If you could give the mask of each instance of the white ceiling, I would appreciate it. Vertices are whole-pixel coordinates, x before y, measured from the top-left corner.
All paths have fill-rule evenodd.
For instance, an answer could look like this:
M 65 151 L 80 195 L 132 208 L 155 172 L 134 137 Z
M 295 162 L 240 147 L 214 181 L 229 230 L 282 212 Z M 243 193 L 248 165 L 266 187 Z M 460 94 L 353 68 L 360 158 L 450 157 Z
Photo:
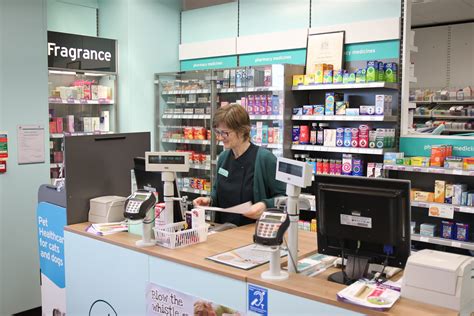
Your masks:
M 474 20 L 474 0 L 413 0 L 412 11 L 412 26 L 428 25 L 432 24 L 470 20 Z

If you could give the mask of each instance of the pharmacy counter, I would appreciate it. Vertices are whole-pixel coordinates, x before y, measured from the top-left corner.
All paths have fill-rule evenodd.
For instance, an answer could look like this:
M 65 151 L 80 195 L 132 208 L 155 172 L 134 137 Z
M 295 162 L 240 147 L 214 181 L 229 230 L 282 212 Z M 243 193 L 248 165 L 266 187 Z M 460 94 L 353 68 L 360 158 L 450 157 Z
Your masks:
M 84 232 L 89 223 L 82 223 L 65 227 L 65 243 L 67 310 L 68 315 L 153 315 L 147 312 L 146 307 L 150 305 L 146 293 L 150 293 L 149 286 L 153 284 L 189 296 L 200 298 L 250 314 L 255 314 L 248 309 L 256 289 L 265 293 L 266 304 L 262 304 L 265 311 L 270 315 L 338 314 L 351 315 L 373 313 L 377 312 L 336 301 L 336 294 L 344 286 L 326 281 L 326 277 L 331 271 L 312 278 L 292 274 L 288 280 L 277 282 L 265 281 L 260 278 L 260 273 L 268 269 L 266 265 L 247 271 L 238 269 L 207 260 L 206 257 L 221 253 L 252 243 L 254 224 L 210 235 L 207 242 L 173 250 L 160 247 L 137 248 L 134 243 L 140 237 L 127 233 L 122 233 L 106 236 L 97 236 Z M 454 311 L 420 303 L 401 298 L 389 312 L 394 314 L 441 315 L 457 315 Z M 299 254 L 304 255 L 316 251 L 316 237 L 314 233 L 299 232 Z M 175 315 L 173 310 L 169 309 L 169 315 Z

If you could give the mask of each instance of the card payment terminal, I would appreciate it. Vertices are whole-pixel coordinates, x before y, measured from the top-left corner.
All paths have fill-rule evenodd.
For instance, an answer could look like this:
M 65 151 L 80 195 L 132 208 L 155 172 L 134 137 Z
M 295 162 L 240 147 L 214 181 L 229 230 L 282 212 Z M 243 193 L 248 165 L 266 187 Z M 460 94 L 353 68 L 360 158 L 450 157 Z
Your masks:
M 283 240 L 283 236 L 285 232 L 289 226 L 289 218 L 287 214 L 279 210 L 272 210 L 270 209 L 264 212 L 263 212 L 260 218 L 257 222 L 254 237 L 254 241 L 255 243 L 267 246 L 277 246 L 282 244 Z
M 147 211 L 155 205 L 156 201 L 155 195 L 151 192 L 144 190 L 138 190 L 132 194 L 129 198 L 127 198 L 125 206 L 124 217 L 132 220 L 137 219 L 142 219 L 146 217 Z

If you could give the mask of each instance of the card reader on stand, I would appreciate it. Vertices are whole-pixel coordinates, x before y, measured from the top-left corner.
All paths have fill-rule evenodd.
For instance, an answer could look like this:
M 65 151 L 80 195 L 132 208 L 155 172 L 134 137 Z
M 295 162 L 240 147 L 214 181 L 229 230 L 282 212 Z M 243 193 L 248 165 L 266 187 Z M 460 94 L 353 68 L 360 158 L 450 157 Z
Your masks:
M 174 219 L 173 216 L 174 212 L 173 203 L 176 199 L 182 202 L 187 199 L 187 197 L 177 198 L 174 197 L 174 184 L 176 172 L 189 172 L 189 154 L 180 152 L 145 152 L 145 170 L 148 172 L 161 172 L 163 183 L 163 194 L 164 198 L 167 223 L 165 224 L 172 224 Z M 154 214 L 154 207 L 155 203 L 153 203 L 152 207 L 147 210 L 143 220 L 143 240 L 140 240 L 136 243 L 139 247 L 155 245 L 155 240 L 151 239 Z M 126 218 L 136 219 L 136 217 L 132 218 L 129 216 Z M 151 192 L 148 193 L 153 196 Z
M 263 279 L 276 280 L 283 280 L 288 278 L 288 273 L 284 271 L 281 271 L 280 262 L 280 247 L 283 242 L 283 237 L 289 225 L 289 216 L 277 209 L 269 209 L 263 213 L 257 222 L 255 232 L 253 239 L 256 244 L 263 246 L 258 248 L 259 251 L 266 251 L 271 253 L 270 262 L 270 271 L 264 271 L 261 275 Z
M 288 250 L 289 255 L 288 266 L 288 271 L 293 273 L 297 272 L 296 264 L 298 256 L 298 232 L 299 210 L 299 196 L 302 188 L 310 186 L 312 182 L 312 166 L 307 163 L 280 157 L 277 159 L 276 174 L 276 179 L 287 184 L 286 192 L 287 196 L 286 211 L 289 217 Z

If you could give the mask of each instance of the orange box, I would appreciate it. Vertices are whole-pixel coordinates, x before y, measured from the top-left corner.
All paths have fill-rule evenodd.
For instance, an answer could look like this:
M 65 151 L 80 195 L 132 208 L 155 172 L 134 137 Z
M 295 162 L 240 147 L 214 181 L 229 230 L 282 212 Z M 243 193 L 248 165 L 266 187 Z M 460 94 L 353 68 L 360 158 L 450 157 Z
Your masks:
M 193 127 L 193 135 L 194 139 L 199 140 L 205 140 L 207 137 L 207 130 L 205 128 L 201 127 Z
M 474 157 L 463 158 L 463 169 L 466 170 L 474 170 Z
M 413 196 L 412 201 L 425 202 L 433 202 L 434 200 L 434 194 L 433 192 L 421 191 L 413 191 Z
M 435 180 L 434 197 L 434 202 L 441 203 L 445 203 L 445 195 L 446 181 L 439 180 Z
M 444 163 L 444 160 L 446 156 L 446 146 L 442 145 L 433 145 L 431 148 L 430 162 L 430 166 L 439 167 L 443 167 Z
M 184 130 L 184 139 L 188 139 L 190 140 L 194 139 L 193 132 L 193 128 L 191 127 L 184 127 L 183 132 Z

